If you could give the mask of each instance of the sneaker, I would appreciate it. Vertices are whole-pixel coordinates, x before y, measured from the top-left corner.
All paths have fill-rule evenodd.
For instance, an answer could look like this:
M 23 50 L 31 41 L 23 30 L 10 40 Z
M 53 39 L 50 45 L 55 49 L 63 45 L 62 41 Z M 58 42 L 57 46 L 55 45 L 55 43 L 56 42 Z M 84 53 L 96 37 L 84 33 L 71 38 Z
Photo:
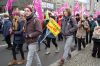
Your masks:
M 47 48 L 47 52 L 45 53 L 46 55 L 50 54 L 50 48 Z
M 17 64 L 17 60 L 11 60 L 8 64 L 8 66 L 16 65 Z
M 59 53 L 59 48 L 57 48 L 55 52 L 55 53 Z
M 48 55 L 51 53 L 49 52 L 44 53 L 47 55 Z
M 20 65 L 22 64 L 25 64 L 26 62 L 26 60 L 20 60 L 20 61 L 16 63 Z

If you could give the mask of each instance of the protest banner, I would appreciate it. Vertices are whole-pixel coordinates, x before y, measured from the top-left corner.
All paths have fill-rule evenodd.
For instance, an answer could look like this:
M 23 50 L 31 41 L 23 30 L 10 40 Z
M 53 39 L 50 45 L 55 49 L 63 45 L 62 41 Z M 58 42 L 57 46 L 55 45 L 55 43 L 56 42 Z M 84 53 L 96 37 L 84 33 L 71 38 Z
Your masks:
M 48 30 L 49 29 L 51 33 L 53 33 L 54 36 L 56 36 L 61 32 L 61 28 L 58 24 L 54 19 L 50 18 L 50 20 L 48 24 L 47 25 Z

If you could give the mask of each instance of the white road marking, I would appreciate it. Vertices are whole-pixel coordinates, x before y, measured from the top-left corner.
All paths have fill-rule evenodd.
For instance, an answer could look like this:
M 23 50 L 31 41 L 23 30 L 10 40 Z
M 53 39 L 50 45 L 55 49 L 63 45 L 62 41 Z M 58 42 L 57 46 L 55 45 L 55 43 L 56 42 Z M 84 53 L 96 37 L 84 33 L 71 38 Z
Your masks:
M 2 45 L 0 45 L 0 47 L 3 47 L 8 45 L 6 44 Z

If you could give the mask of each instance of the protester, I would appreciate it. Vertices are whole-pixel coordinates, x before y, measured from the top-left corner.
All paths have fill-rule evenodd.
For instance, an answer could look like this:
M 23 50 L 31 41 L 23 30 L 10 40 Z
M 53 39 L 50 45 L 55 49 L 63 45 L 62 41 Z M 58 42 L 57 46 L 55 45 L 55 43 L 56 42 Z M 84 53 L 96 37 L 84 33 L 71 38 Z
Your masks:
M 59 26 L 61 27 L 62 23 L 62 15 L 60 15 L 59 14 L 58 19 L 57 21 Z M 63 39 L 62 33 L 59 33 L 58 36 L 58 41 L 62 41 Z
M 29 49 L 28 53 L 26 66 L 31 66 L 32 64 L 33 59 L 34 57 L 37 64 L 37 66 L 42 66 L 41 62 L 36 50 L 37 40 L 38 36 L 42 33 L 42 27 L 39 21 L 35 16 L 34 18 L 33 10 L 29 7 L 25 7 L 24 12 L 25 10 L 26 20 L 27 20 L 26 25 L 26 42 L 28 45 L 28 49 Z
M 80 23 L 80 18 L 81 20 L 80 15 L 81 14 L 76 14 L 75 18 L 76 16 L 77 25 L 78 23 L 79 21 Z M 77 45 L 78 41 L 76 36 L 77 32 L 77 29 L 75 32 L 75 47 L 77 47 Z
M 6 13 L 4 13 L 3 17 L 4 15 L 4 17 L 3 30 L 2 28 L 4 39 L 8 45 L 9 46 L 5 49 L 11 50 L 12 48 L 11 39 L 12 27 L 12 23 L 9 19 L 9 15 L 6 11 Z
M 63 65 L 66 60 L 70 55 L 71 58 L 71 47 L 73 46 L 74 36 L 73 38 L 74 33 L 77 29 L 77 23 L 75 19 L 71 17 L 71 13 L 70 9 L 66 9 L 64 12 L 64 16 L 62 22 L 62 33 L 64 36 L 66 41 L 65 44 L 63 56 L 60 61 L 60 63 L 59 61 L 60 65 Z
M 53 45 L 55 46 L 56 50 L 55 51 L 57 53 L 59 52 L 59 48 L 58 48 L 58 45 L 56 41 L 56 37 L 52 33 L 49 33 L 50 31 L 48 30 L 48 28 L 46 29 L 46 34 L 48 34 L 46 40 L 47 40 L 47 52 L 46 53 L 47 55 L 50 54 L 50 42 L 52 41 Z M 50 18 L 51 18 L 55 20 L 55 17 L 54 16 L 50 16 Z M 49 34 L 48 33 L 49 33 Z
M 90 26 L 87 28 L 86 35 L 86 44 L 90 43 L 89 42 L 89 38 Z M 88 15 L 87 17 L 85 14 L 84 19 L 85 17 L 85 22 L 86 20 L 89 25 L 89 22 Z
M 85 39 L 86 35 L 86 32 L 89 26 L 88 22 L 84 20 L 82 20 L 78 22 L 78 28 L 76 36 L 78 40 L 78 51 L 82 50 L 81 49 L 81 43 L 85 49 L 86 46 Z
M 78 25 L 78 21 L 79 22 L 81 18 L 80 19 L 80 14 L 76 14 L 76 20 Z
M 24 64 L 25 63 L 25 59 L 23 50 L 24 38 L 24 29 L 23 29 L 25 21 L 22 17 L 21 15 L 20 17 L 20 13 L 16 13 L 13 19 L 13 32 L 14 36 L 13 41 L 13 45 L 12 49 L 13 59 L 9 62 L 8 66 L 14 65 L 17 64 Z M 19 50 L 22 58 L 21 57 L 20 61 L 17 62 L 16 53 L 16 49 Z
M 38 51 L 42 50 L 41 49 L 41 45 L 42 43 L 45 44 L 45 49 L 47 49 L 47 44 L 46 37 L 46 33 L 47 25 L 49 20 L 46 20 L 46 16 L 44 16 L 44 19 L 42 25 L 43 32 L 42 33 L 39 37 L 38 40 Z
M 95 27 L 93 34 L 93 41 L 94 45 L 93 46 L 92 57 L 96 57 L 100 58 L 100 15 L 98 15 L 97 20 L 96 26 L 98 27 Z M 96 33 L 95 34 L 95 32 L 96 32 Z
M 96 24 L 94 20 L 92 15 L 90 15 L 89 20 L 90 31 L 89 34 L 89 43 L 91 43 L 92 39 L 93 32 L 96 25 Z

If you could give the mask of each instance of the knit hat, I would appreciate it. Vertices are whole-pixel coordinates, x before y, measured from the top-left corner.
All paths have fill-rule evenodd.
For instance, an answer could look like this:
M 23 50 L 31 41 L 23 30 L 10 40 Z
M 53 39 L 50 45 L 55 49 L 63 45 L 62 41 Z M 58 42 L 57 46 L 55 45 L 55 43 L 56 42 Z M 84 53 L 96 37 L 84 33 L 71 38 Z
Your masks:
M 31 7 L 28 6 L 24 8 L 28 8 L 31 12 L 33 11 Z

